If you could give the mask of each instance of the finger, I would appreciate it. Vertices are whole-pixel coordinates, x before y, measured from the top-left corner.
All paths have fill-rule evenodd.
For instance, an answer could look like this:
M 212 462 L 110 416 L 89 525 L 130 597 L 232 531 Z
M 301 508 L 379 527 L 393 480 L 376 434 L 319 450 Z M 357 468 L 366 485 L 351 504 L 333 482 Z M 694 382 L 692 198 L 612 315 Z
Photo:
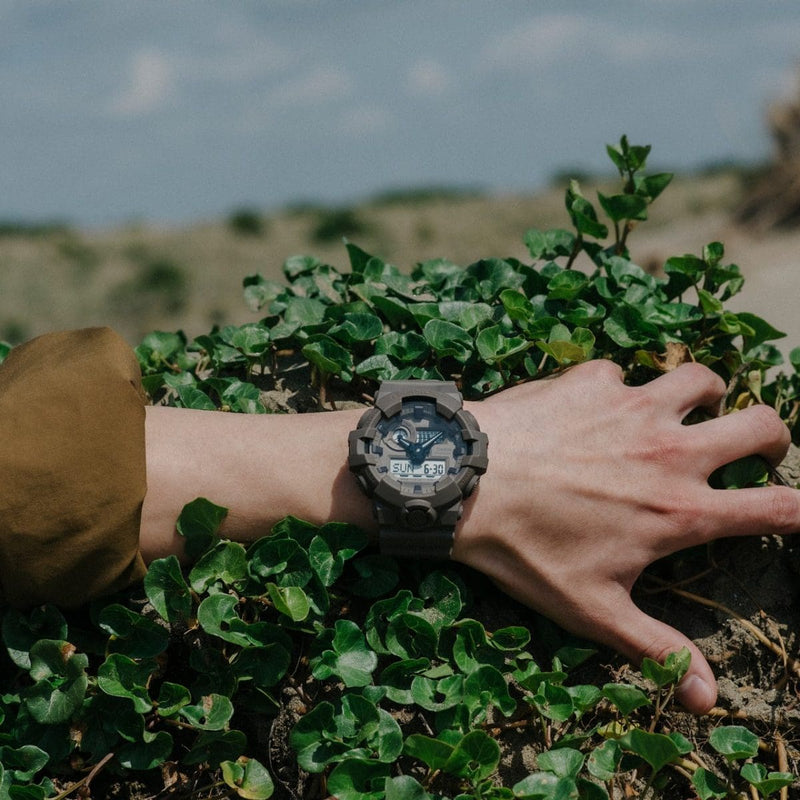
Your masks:
M 755 454 L 761 455 L 774 465 L 779 464 L 787 454 L 791 439 L 789 429 L 774 409 L 765 405 L 757 405 L 688 427 L 687 431 L 693 436 L 701 458 L 709 473 L 719 467 L 745 456 Z
M 731 490 L 717 490 L 709 488 L 705 495 L 706 519 L 714 521 L 707 533 L 707 538 L 714 539 L 728 536 L 769 535 L 785 535 L 800 532 L 800 490 L 782 486 L 770 486 L 766 487 Z
M 681 365 L 639 388 L 643 391 L 654 394 L 667 405 L 674 408 L 682 420 L 691 411 L 697 408 L 705 408 L 715 415 L 726 390 L 725 381 L 708 368 L 695 363 Z
M 714 706 L 717 696 L 717 688 L 714 674 L 704 656 L 691 640 L 675 629 L 649 616 L 636 607 L 628 595 L 624 594 L 620 602 L 614 606 L 612 614 L 592 632 L 587 635 L 613 648 L 638 665 L 646 657 L 662 663 L 669 654 L 687 647 L 691 654 L 690 667 L 680 683 L 676 692 L 677 699 L 688 711 L 698 714 L 704 713 Z

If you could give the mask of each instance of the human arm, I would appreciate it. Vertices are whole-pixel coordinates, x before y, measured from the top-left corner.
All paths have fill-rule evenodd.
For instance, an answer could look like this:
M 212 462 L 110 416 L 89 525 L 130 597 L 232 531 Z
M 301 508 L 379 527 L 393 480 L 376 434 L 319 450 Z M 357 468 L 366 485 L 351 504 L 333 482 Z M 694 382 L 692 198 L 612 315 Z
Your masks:
M 677 631 L 639 612 L 630 598 L 631 587 L 647 565 L 671 552 L 728 535 L 787 533 L 800 529 L 800 493 L 783 487 L 727 492 L 711 489 L 706 480 L 716 467 L 753 452 L 778 463 L 788 447 L 788 432 L 772 410 L 762 406 L 688 427 L 681 422 L 696 406 L 715 408 L 724 392 L 723 381 L 702 366 L 686 365 L 642 387 L 624 386 L 619 368 L 600 361 L 577 366 L 556 379 L 530 383 L 468 406 L 490 438 L 490 466 L 457 527 L 452 557 L 486 573 L 511 595 L 577 633 L 609 645 L 637 662 L 645 655 L 658 660 L 685 645 L 693 652 L 692 666 L 682 685 L 681 698 L 688 709 L 701 712 L 713 705 L 716 695 L 712 671 L 698 649 Z M 250 416 L 151 407 L 146 422 L 148 489 L 142 516 L 141 546 L 146 559 L 182 550 L 173 523 L 183 504 L 201 494 L 231 509 L 222 532 L 234 539 L 252 539 L 267 532 L 272 523 L 289 512 L 318 523 L 335 519 L 374 529 L 369 503 L 346 470 L 347 433 L 355 427 L 360 411 L 296 415 Z

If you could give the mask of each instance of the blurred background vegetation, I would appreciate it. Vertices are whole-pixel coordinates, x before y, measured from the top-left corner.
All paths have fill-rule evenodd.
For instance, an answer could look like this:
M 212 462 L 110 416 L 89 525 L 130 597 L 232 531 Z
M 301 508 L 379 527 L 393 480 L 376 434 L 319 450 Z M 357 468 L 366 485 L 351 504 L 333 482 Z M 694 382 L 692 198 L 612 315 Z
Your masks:
M 205 333 L 215 324 L 239 324 L 254 318 L 242 300 L 242 279 L 255 273 L 279 280 L 284 259 L 297 254 L 311 254 L 336 265 L 346 265 L 345 238 L 405 270 L 425 259 L 441 257 L 466 265 L 483 257 L 528 257 L 522 238 L 528 227 L 552 228 L 567 225 L 562 195 L 570 178 L 579 178 L 587 196 L 610 185 L 616 177 L 560 168 L 546 189 L 532 194 L 494 194 L 478 187 L 424 186 L 385 191 L 356 205 L 338 206 L 298 203 L 270 213 L 253 206 L 233 208 L 225 218 L 182 225 L 131 224 L 101 229 L 80 229 L 60 220 L 30 223 L 23 220 L 0 220 L 0 339 L 14 344 L 49 330 L 90 325 L 112 325 L 134 345 L 149 331 L 183 329 L 190 337 Z M 739 263 L 749 284 L 739 303 L 788 331 L 786 350 L 800 343 L 800 316 L 795 311 L 800 289 L 800 89 L 797 96 L 773 105 L 766 116 L 773 142 L 773 159 L 760 165 L 728 163 L 716 164 L 677 177 L 652 210 L 650 219 L 631 239 L 632 256 L 644 268 L 657 274 L 669 256 L 698 251 L 711 240 L 725 242 L 728 260 Z M 669 169 L 653 154 L 658 170 Z

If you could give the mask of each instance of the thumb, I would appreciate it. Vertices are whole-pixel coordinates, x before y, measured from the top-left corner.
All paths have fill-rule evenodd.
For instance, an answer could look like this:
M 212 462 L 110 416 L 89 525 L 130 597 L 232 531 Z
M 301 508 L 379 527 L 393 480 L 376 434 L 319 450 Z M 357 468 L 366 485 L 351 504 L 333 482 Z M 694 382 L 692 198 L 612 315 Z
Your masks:
M 691 653 L 690 667 L 677 688 L 676 697 L 686 710 L 698 714 L 705 713 L 714 706 L 717 696 L 717 688 L 715 676 L 704 656 L 692 641 L 675 629 L 649 616 L 636 607 L 626 593 L 624 600 L 616 606 L 607 619 L 601 631 L 595 631 L 594 637 L 621 653 L 638 665 L 646 657 L 661 663 L 670 653 L 679 651 L 685 646 Z

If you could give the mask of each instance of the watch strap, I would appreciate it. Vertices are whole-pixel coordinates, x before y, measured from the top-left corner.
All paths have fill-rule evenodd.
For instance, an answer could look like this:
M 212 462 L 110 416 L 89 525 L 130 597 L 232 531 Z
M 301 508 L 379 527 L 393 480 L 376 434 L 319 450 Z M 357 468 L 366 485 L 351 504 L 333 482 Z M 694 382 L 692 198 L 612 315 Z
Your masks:
M 453 545 L 454 533 L 453 528 L 430 528 L 411 531 L 407 529 L 392 527 L 381 527 L 379 534 L 379 545 L 382 554 L 390 556 L 404 558 L 415 557 L 426 560 L 446 560 L 450 558 Z

